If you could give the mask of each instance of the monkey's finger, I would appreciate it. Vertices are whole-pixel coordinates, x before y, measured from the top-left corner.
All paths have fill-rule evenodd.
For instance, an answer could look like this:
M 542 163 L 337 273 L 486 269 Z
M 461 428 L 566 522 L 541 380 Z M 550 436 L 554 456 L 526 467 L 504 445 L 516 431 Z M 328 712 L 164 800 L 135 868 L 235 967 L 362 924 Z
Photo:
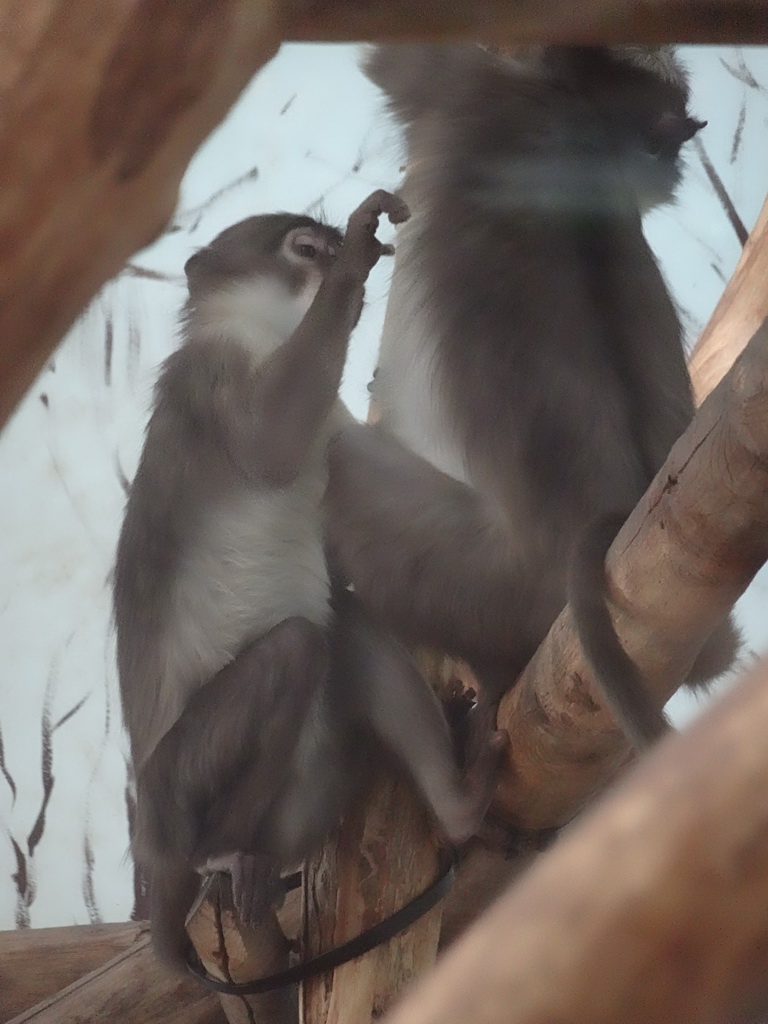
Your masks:
M 357 216 L 371 223 L 378 220 L 379 215 L 387 214 L 392 223 L 399 223 L 402 219 L 407 219 L 408 209 L 405 203 L 397 196 L 380 188 L 372 193 L 358 208 L 352 215 L 351 219 Z
M 394 203 L 391 209 L 387 211 L 390 222 L 394 224 L 402 223 L 408 220 L 411 215 L 408 205 L 398 196 L 392 196 Z

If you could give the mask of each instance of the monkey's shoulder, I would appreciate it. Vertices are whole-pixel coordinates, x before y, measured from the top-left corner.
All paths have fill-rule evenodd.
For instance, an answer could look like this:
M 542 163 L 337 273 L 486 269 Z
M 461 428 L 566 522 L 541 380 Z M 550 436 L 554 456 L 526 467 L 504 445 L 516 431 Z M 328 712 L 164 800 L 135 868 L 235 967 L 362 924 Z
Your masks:
M 164 361 L 159 372 L 155 389 L 155 403 L 151 426 L 160 431 L 164 420 L 181 424 L 192 421 L 198 429 L 231 405 L 233 415 L 238 411 L 236 407 L 253 381 L 258 368 L 253 355 L 246 346 L 231 338 L 223 336 L 187 340 Z

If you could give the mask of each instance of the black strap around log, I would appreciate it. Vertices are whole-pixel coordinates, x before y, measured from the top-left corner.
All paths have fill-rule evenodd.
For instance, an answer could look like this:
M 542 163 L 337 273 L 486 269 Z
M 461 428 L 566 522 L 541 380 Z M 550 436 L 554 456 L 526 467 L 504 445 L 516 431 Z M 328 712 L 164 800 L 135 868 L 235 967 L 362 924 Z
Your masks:
M 203 985 L 219 993 L 235 995 L 255 995 L 282 988 L 335 969 L 385 943 L 405 930 L 432 909 L 449 890 L 454 879 L 457 860 L 455 851 L 444 849 L 440 851 L 440 865 L 437 877 L 428 887 L 398 911 L 351 939 L 304 962 L 274 974 L 245 983 L 220 981 L 207 974 L 195 951 L 191 948 L 187 961 L 187 970 Z M 301 883 L 301 876 L 298 872 L 285 880 L 287 889 L 297 888 Z

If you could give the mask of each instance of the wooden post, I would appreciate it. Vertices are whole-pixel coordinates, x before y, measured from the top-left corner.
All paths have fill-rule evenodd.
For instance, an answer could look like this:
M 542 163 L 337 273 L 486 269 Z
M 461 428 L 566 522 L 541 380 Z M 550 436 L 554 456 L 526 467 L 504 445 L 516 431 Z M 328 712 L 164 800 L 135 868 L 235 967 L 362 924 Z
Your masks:
M 242 983 L 282 971 L 289 966 L 289 943 L 275 912 L 267 914 L 258 928 L 245 928 L 234 913 L 229 875 L 219 874 L 212 877 L 204 899 L 191 916 L 186 928 L 204 967 L 211 976 L 222 981 Z M 297 992 L 294 986 L 257 995 L 247 996 L 221 994 L 219 998 L 229 1024 L 298 1024 Z
M 432 882 L 438 870 L 436 843 L 423 809 L 407 785 L 390 772 L 381 770 L 365 798 L 357 801 L 344 818 L 339 830 L 307 867 L 305 910 L 305 951 L 310 956 L 336 946 L 396 911 Z M 410 982 L 434 963 L 440 932 L 440 910 L 439 905 L 397 938 L 326 975 L 311 979 L 302 986 L 302 1021 L 306 1024 L 357 1024 L 380 1018 Z

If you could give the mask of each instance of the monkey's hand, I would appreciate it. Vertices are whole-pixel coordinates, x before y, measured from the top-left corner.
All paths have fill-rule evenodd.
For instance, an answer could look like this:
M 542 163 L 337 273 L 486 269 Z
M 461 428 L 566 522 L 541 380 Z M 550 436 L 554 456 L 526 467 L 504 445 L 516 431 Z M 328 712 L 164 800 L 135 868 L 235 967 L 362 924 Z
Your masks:
M 382 255 L 391 255 L 394 251 L 394 246 L 382 244 L 376 237 L 379 219 L 383 214 L 387 215 L 391 223 L 398 224 L 408 220 L 410 213 L 408 207 L 400 198 L 383 190 L 377 190 L 364 201 L 350 216 L 343 245 L 336 262 L 337 267 L 366 277 Z

